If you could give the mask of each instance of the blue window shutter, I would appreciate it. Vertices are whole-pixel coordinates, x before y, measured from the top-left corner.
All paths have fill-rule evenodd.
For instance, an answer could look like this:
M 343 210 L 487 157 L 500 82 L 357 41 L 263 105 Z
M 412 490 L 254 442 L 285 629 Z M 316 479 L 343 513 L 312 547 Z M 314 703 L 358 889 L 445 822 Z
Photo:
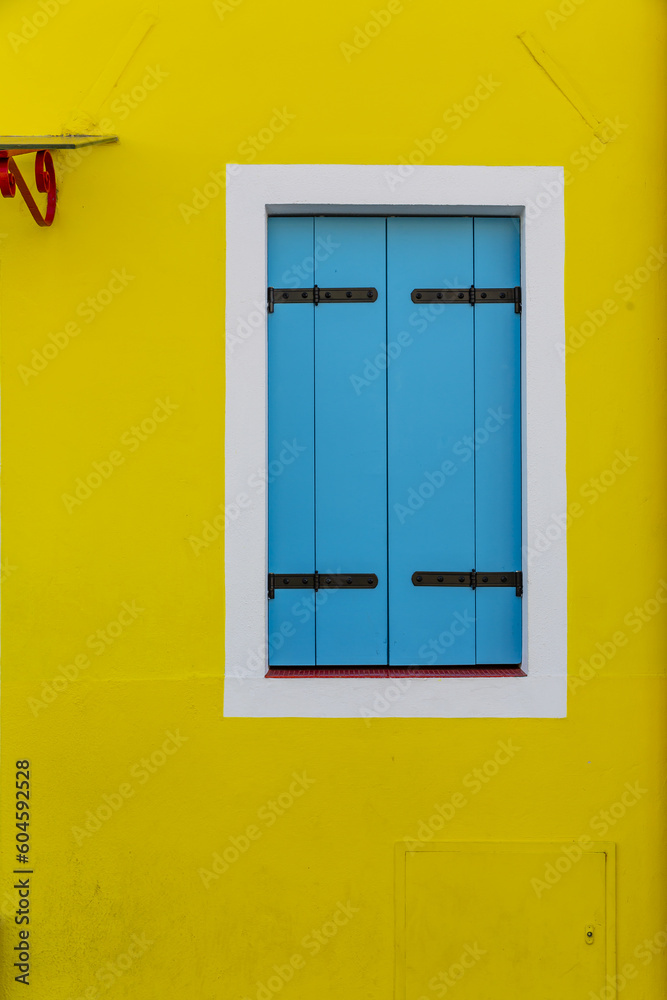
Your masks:
M 280 305 L 268 318 L 268 573 L 285 574 L 313 574 L 315 566 L 314 447 L 314 306 L 310 304 Z M 312 666 L 315 661 L 315 611 L 313 590 L 276 589 L 274 598 L 268 602 L 269 630 L 269 665 L 274 666 Z M 310 218 L 269 218 L 268 223 L 268 284 L 274 287 L 292 287 L 309 284 L 299 276 L 314 256 L 314 220 Z
M 388 491 L 390 594 L 390 666 L 418 665 L 423 666 L 475 665 L 475 594 L 470 588 L 414 587 L 411 575 L 416 571 L 471 571 L 475 564 L 474 539 L 474 457 L 472 446 L 474 411 L 473 309 L 469 304 L 417 305 L 410 300 L 413 288 L 469 288 L 473 281 L 473 219 L 389 218 L 388 223 L 388 350 L 392 357 L 388 369 Z
M 476 567 L 479 572 L 521 571 L 521 374 L 520 317 L 509 304 L 484 304 L 475 307 L 475 394 L 476 472 L 475 497 L 476 519 Z M 511 587 L 481 587 L 476 591 L 477 617 L 477 664 L 518 664 L 521 660 L 521 628 L 522 600 Z M 520 237 L 518 219 L 476 218 L 474 222 L 474 278 L 476 287 L 512 287 L 520 285 Z
M 376 287 L 376 302 L 278 304 L 269 317 L 269 572 L 278 575 L 376 574 L 379 582 L 375 589 L 277 589 L 269 605 L 269 661 L 272 666 L 463 666 L 519 663 L 521 659 L 521 601 L 513 587 L 457 587 L 413 586 L 413 573 L 468 572 L 513 573 L 521 569 L 521 322 L 511 303 L 444 304 L 412 302 L 415 288 L 512 288 L 520 283 L 520 240 L 517 220 L 497 218 L 314 218 L 269 219 L 269 285 L 278 288 Z
M 385 371 L 361 385 L 355 379 L 364 378 L 364 368 L 386 347 L 386 221 L 378 218 L 323 218 L 315 218 L 315 283 L 321 287 L 376 287 L 377 301 L 368 303 L 320 304 L 315 310 L 316 568 L 319 573 L 374 573 L 378 578 L 377 588 L 345 591 L 323 589 L 317 593 L 316 659 L 317 666 L 387 665 L 386 391 Z

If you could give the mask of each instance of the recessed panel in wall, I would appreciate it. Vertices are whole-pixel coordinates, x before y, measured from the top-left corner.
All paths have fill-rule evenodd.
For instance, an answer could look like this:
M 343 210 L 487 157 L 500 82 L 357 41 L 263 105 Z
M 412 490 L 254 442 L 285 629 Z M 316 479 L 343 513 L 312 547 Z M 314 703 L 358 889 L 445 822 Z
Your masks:
M 400 1000 L 438 1000 L 452 996 L 460 1000 L 586 1000 L 604 987 L 607 974 L 613 974 L 612 856 L 610 846 L 568 842 L 541 844 L 430 844 L 411 850 L 402 845 L 398 855 L 397 996 Z

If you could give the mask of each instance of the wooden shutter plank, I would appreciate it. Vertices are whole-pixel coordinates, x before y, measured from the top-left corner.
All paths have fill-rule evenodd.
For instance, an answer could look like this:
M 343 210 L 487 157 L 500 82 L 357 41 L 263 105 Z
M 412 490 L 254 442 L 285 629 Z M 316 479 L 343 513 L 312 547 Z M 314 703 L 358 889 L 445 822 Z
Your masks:
M 521 571 L 521 318 L 509 304 L 483 304 L 475 307 L 475 416 L 476 454 L 475 458 L 476 566 L 478 572 Z M 490 587 L 476 590 L 477 642 L 477 664 L 521 663 L 522 601 L 512 588 Z M 475 286 L 520 286 L 520 236 L 518 220 L 505 218 L 475 218 L 474 225 Z
M 473 277 L 472 220 L 468 218 L 392 218 L 388 220 L 388 339 L 391 358 L 388 368 L 388 451 L 390 600 L 389 605 L 390 665 L 450 666 L 475 664 L 474 591 L 465 588 L 417 587 L 411 582 L 414 571 L 469 571 L 474 567 L 474 461 L 471 447 L 473 428 L 473 307 L 469 305 L 417 305 L 410 300 L 414 287 L 470 287 Z
M 314 444 L 314 305 L 284 305 L 268 315 L 268 564 L 269 572 L 280 574 L 311 574 L 315 571 Z M 315 661 L 315 604 L 313 591 L 276 589 L 274 598 L 268 602 L 269 630 L 269 665 L 274 666 L 312 666 Z M 269 218 L 268 223 L 268 279 L 270 286 L 302 285 L 301 274 L 308 261 L 313 261 L 314 218 Z
M 386 390 L 384 373 L 360 390 L 353 377 L 362 373 L 368 359 L 382 351 L 386 342 L 386 221 L 379 218 L 322 218 L 315 219 L 316 284 L 322 287 L 372 286 L 379 292 L 375 302 L 334 304 L 323 302 L 315 309 L 316 489 L 316 556 L 318 573 L 375 573 L 379 579 L 376 589 L 346 590 L 321 590 L 317 596 L 317 666 L 387 665 L 386 421 Z

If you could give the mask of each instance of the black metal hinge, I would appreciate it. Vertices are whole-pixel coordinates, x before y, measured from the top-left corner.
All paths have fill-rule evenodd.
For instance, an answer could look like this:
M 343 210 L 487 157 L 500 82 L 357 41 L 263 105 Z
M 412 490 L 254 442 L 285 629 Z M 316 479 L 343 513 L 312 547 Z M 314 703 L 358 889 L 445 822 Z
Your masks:
M 322 303 L 346 303 L 375 302 L 378 297 L 377 289 L 372 287 L 320 288 L 315 284 L 312 288 L 298 288 L 294 289 L 269 287 L 267 291 L 267 304 L 269 313 L 273 313 L 275 304 L 313 304 L 317 306 Z
M 462 289 L 440 288 L 431 289 L 423 288 L 414 289 L 411 294 L 412 301 L 418 304 L 438 303 L 443 304 L 467 304 L 475 305 L 485 303 L 489 304 L 510 303 L 514 304 L 515 313 L 521 313 L 521 289 L 519 285 L 513 288 L 478 288 L 472 286 Z
M 523 579 L 522 572 L 482 572 L 474 570 L 467 572 L 415 572 L 412 576 L 412 582 L 414 586 L 467 587 L 474 589 L 482 587 L 515 587 L 517 597 L 523 596 Z
M 312 574 L 292 574 L 286 575 L 274 573 L 268 573 L 268 599 L 274 599 L 276 589 L 310 589 L 316 591 L 323 589 L 375 589 L 378 584 L 378 577 L 374 574 L 320 574 L 316 572 Z

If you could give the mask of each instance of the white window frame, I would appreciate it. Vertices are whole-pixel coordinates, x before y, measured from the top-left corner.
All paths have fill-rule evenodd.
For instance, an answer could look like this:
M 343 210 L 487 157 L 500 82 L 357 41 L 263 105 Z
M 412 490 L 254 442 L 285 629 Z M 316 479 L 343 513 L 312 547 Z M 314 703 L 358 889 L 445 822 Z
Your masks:
M 561 166 L 419 166 L 412 168 L 376 165 L 229 165 L 226 195 L 226 241 L 225 646 L 224 716 L 236 717 L 366 717 L 376 712 L 389 717 L 565 717 L 567 704 L 567 560 L 565 528 L 567 506 L 565 456 L 566 433 L 564 364 L 556 347 L 564 341 L 564 178 Z M 401 680 L 373 677 L 267 678 L 267 508 L 261 473 L 267 465 L 267 356 L 266 343 L 267 217 L 275 215 L 514 215 L 521 219 L 522 275 L 522 363 L 523 667 L 526 677 L 475 676 Z

